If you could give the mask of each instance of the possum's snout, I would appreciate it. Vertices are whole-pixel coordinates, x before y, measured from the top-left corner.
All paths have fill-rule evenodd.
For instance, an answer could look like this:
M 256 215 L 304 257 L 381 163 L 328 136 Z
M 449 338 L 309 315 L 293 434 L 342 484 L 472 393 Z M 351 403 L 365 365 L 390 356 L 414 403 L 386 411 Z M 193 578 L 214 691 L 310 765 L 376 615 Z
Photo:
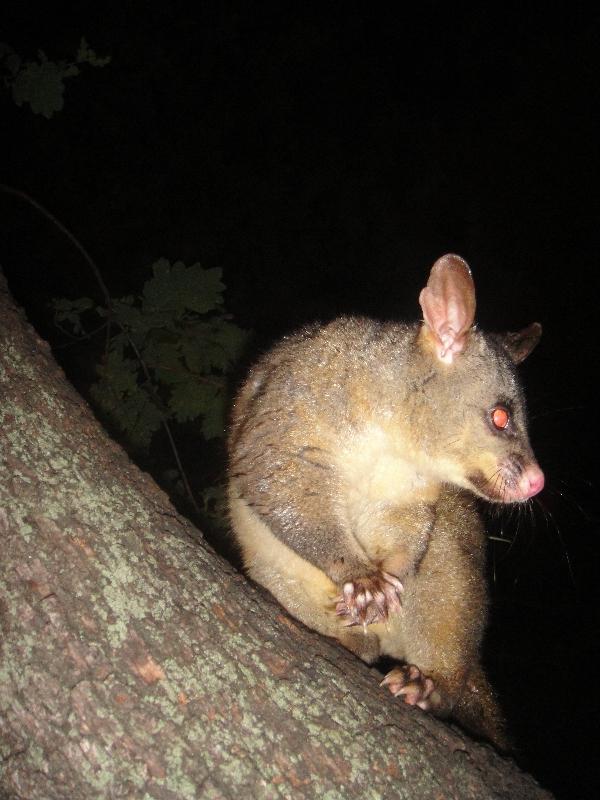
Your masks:
M 517 491 L 514 500 L 526 500 L 536 495 L 543 489 L 545 481 L 544 474 L 537 464 L 532 464 L 527 467 L 522 474 L 516 487 Z
M 524 462 L 519 456 L 513 455 L 505 458 L 498 465 L 492 476 L 486 476 L 480 472 L 469 476 L 470 480 L 482 495 L 491 502 L 504 503 L 524 502 L 537 494 L 543 489 L 545 481 L 544 474 L 535 461 Z

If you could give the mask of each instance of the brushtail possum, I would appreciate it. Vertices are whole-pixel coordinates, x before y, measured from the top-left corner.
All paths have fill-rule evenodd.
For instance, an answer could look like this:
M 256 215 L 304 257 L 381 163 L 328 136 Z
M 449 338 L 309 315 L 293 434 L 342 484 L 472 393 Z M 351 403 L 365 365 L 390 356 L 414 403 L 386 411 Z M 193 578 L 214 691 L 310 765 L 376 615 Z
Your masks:
M 249 576 L 268 589 L 292 615 L 322 634 L 333 637 L 368 663 L 386 655 L 400 662 L 382 682 L 396 697 L 442 716 L 451 715 L 467 728 L 503 748 L 505 743 L 502 717 L 480 663 L 480 646 L 486 619 L 487 594 L 484 575 L 485 535 L 474 497 L 497 503 L 522 503 L 541 491 L 545 478 L 535 459 L 527 435 L 524 397 L 514 368 L 533 350 L 542 332 L 537 322 L 518 333 L 486 334 L 474 327 L 475 293 L 470 269 L 462 258 L 449 254 L 436 261 L 419 299 L 424 322 L 408 324 L 344 317 L 324 325 L 312 325 L 282 340 L 251 371 L 234 404 L 229 441 L 229 497 L 231 522 Z

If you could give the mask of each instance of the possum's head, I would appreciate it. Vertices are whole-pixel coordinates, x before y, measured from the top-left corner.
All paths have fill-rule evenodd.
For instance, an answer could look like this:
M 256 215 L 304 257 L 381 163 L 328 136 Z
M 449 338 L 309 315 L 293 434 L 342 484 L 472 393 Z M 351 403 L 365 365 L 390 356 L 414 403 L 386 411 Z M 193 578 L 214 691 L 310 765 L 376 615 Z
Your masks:
M 420 300 L 424 321 L 419 337 L 420 350 L 432 369 L 427 391 L 431 409 L 430 423 L 433 429 L 429 438 L 429 456 L 439 467 L 439 478 L 470 490 L 490 501 L 507 503 L 527 500 L 543 488 L 544 476 L 535 459 L 528 439 L 524 399 L 515 368 L 533 349 L 541 337 L 541 327 L 537 322 L 520 332 L 501 335 L 484 334 L 473 327 L 475 308 L 474 285 L 468 265 L 457 255 L 445 255 L 433 265 L 427 287 L 421 291 Z

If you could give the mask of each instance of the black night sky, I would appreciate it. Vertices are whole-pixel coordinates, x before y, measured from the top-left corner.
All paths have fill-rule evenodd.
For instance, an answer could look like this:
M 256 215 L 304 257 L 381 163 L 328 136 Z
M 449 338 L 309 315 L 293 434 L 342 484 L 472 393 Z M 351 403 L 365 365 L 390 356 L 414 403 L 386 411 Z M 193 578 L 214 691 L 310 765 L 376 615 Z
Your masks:
M 137 292 L 157 257 L 223 268 L 227 307 L 239 324 L 255 332 L 247 360 L 283 333 L 307 321 L 349 312 L 404 319 L 419 318 L 417 298 L 433 260 L 449 250 L 463 255 L 472 266 L 478 295 L 478 323 L 486 330 L 516 330 L 537 319 L 544 326 L 543 342 L 522 368 L 529 401 L 532 443 L 548 481 L 530 520 L 507 514 L 502 521 L 515 537 L 513 545 L 491 544 L 493 615 L 487 660 L 518 743 L 521 764 L 561 798 L 598 797 L 592 727 L 598 728 L 598 563 L 596 349 L 595 338 L 600 160 L 600 15 L 572 2 L 550 13 L 545 5 L 419 4 L 419 11 L 358 3 L 232 3 L 211 1 L 194 3 L 77 3 L 63 16 L 52 3 L 42 13 L 26 3 L 3 7 L 0 37 L 25 59 L 34 59 L 39 48 L 51 59 L 71 59 L 83 35 L 98 55 L 111 55 L 111 63 L 67 81 L 64 109 L 49 120 L 15 105 L 8 90 L 0 91 L 2 144 L 1 182 L 33 197 L 70 229 L 95 259 L 113 296 Z M 76 249 L 56 227 L 15 195 L 0 191 L 0 261 L 11 290 L 81 390 L 90 378 L 53 325 L 47 304 L 55 295 L 100 297 L 92 274 Z

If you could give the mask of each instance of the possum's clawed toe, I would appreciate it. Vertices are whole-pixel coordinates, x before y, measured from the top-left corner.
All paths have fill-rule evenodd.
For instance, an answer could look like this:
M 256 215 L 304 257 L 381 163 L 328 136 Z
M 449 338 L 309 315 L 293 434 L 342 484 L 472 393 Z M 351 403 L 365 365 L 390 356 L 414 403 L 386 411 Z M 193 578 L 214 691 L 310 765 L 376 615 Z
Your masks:
M 401 594 L 403 590 L 402 583 L 394 576 L 388 573 L 381 572 L 368 577 L 346 582 L 343 587 L 343 594 L 336 599 L 336 615 L 346 618 L 342 624 L 347 627 L 358 625 L 366 626 L 373 623 L 386 621 L 390 613 L 398 613 L 401 609 Z
M 386 686 L 395 697 L 402 697 L 405 703 L 418 706 L 424 710 L 430 710 L 433 705 L 431 696 L 435 688 L 433 680 L 422 673 L 418 667 L 414 665 L 397 666 L 388 673 L 380 685 Z

